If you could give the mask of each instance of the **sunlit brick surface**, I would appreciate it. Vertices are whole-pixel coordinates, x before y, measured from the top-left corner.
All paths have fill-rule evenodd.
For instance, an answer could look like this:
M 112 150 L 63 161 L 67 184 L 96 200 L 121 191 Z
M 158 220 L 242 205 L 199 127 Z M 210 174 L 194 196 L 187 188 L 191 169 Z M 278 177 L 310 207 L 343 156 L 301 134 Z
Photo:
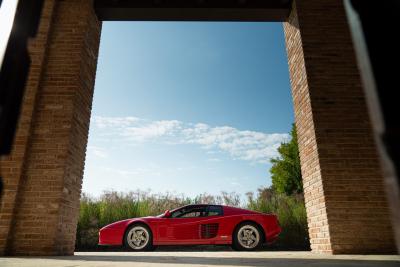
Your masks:
M 373 138 L 371 126 L 346 19 L 342 1 L 331 0 L 327 1 L 310 0 L 312 1 L 297 1 L 288 22 L 284 26 L 297 128 L 309 230 L 312 250 L 316 252 L 343 253 L 376 253 L 395 252 L 395 247 L 383 183 L 383 178 Z
M 64 255 L 73 253 L 85 154 L 89 124 L 101 25 L 97 20 L 93 10 L 91 1 L 60 1 L 46 0 L 38 37 L 29 45 L 33 61 L 13 153 L 2 161 L 2 174 L 5 178 L 5 193 L 2 200 L 0 220 L 0 250 L 1 254 L 22 255 Z

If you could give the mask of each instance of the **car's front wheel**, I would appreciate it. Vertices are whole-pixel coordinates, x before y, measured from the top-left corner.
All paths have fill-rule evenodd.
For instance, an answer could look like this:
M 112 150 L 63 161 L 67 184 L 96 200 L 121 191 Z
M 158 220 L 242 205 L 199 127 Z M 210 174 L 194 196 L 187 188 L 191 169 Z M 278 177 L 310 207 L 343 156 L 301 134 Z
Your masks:
M 233 247 L 235 250 L 250 251 L 258 249 L 262 245 L 263 241 L 263 236 L 259 226 L 254 223 L 249 222 L 245 222 L 245 223 L 240 224 L 235 230 L 233 234 Z
M 125 233 L 124 238 L 124 243 L 126 248 L 130 250 L 137 251 L 145 251 L 152 250 L 153 246 L 152 234 L 150 229 L 146 226 L 142 224 L 136 224 L 129 226 L 129 227 Z

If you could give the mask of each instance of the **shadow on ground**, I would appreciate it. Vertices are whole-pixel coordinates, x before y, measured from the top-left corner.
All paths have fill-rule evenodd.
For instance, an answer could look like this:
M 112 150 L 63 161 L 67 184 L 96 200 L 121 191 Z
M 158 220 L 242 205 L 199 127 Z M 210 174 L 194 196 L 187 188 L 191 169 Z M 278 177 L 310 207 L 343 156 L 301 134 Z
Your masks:
M 371 260 L 365 259 L 361 260 L 341 259 L 324 259 L 323 257 L 313 258 L 283 258 L 278 257 L 268 258 L 268 255 L 262 254 L 267 257 L 255 256 L 253 253 L 252 257 L 240 257 L 241 252 L 237 252 L 236 257 L 230 257 L 227 255 L 216 257 L 208 256 L 211 254 L 205 254 L 204 257 L 200 256 L 174 255 L 176 256 L 164 255 L 152 255 L 152 251 L 144 254 L 120 255 L 77 255 L 69 257 L 51 257 L 46 259 L 56 260 L 90 262 L 103 262 L 114 263 L 117 267 L 119 263 L 132 263 L 132 266 L 140 266 L 150 264 L 169 264 L 185 266 L 207 265 L 211 266 L 255 266 L 276 267 L 297 266 L 301 267 L 306 266 L 318 266 L 327 267 L 348 266 L 355 267 L 359 266 L 368 267 L 376 267 L 380 266 L 387 267 L 400 267 L 400 261 L 392 260 Z
M 235 251 L 228 245 L 200 245 L 180 246 L 164 245 L 162 246 L 157 246 L 155 251 L 164 252 L 171 252 L 175 251 L 184 252 L 197 252 L 208 251 L 212 252 L 217 251 Z M 124 247 L 120 246 L 97 246 L 99 247 L 83 249 L 85 248 L 76 249 L 75 252 L 121 252 L 128 251 Z M 307 251 L 309 251 L 303 248 L 284 248 L 284 249 L 271 245 L 264 245 L 258 250 L 261 251 Z

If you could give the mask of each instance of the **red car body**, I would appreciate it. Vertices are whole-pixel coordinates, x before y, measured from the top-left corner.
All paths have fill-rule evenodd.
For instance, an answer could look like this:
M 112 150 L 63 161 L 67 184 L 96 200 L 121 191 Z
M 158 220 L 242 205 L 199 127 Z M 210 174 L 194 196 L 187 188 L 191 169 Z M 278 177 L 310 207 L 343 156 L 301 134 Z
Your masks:
M 263 231 L 264 239 L 262 240 L 266 243 L 274 242 L 281 231 L 276 215 L 262 213 L 234 207 L 218 205 L 204 205 L 208 207 L 221 207 L 222 213 L 216 215 L 184 218 L 176 218 L 168 217 L 164 214 L 156 217 L 146 217 L 127 219 L 110 224 L 100 229 L 99 236 L 99 245 L 123 245 L 123 241 L 126 230 L 133 224 L 144 224 L 151 230 L 153 245 L 189 245 L 212 244 L 232 244 L 232 236 L 236 227 L 243 222 L 251 222 L 257 224 Z M 180 209 L 195 205 L 191 205 L 173 210 L 171 214 Z

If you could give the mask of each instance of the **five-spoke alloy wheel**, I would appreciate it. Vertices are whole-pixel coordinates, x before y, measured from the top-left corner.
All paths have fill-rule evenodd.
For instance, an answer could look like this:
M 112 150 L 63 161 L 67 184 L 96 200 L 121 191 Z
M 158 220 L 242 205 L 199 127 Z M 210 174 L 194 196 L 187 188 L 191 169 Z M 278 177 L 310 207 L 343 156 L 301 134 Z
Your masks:
M 151 250 L 153 247 L 152 242 L 152 234 L 150 230 L 147 226 L 140 224 L 137 224 L 130 226 L 127 230 L 124 237 L 124 241 L 125 247 L 131 250 L 138 251 L 142 251 Z
M 249 251 L 258 249 L 262 244 L 263 242 L 263 235 L 259 228 L 259 226 L 253 223 L 249 222 L 245 223 L 243 223 L 238 226 L 234 232 L 233 237 L 233 248 L 237 250 L 245 250 Z

